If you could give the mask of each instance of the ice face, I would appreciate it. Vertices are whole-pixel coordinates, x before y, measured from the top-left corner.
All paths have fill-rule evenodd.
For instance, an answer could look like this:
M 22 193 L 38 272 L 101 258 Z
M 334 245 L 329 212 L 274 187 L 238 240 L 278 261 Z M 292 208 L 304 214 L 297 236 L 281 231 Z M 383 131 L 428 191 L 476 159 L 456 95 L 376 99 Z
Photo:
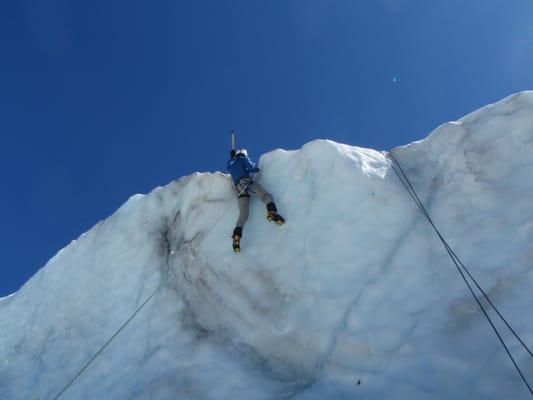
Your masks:
M 369 399 L 475 399 L 530 398 L 439 241 L 391 169 L 385 153 L 317 139 L 296 151 L 275 150 L 261 157 L 259 182 L 272 194 L 287 223 L 281 227 L 266 221 L 264 205 L 254 198 L 239 254 L 232 253 L 230 236 L 239 212 L 230 178 L 222 173 L 193 174 L 144 195 L 133 196 L 118 211 L 62 250 L 15 295 L 0 300 L 0 399 L 51 399 L 157 287 L 162 289 L 64 395 L 64 399 L 282 399 L 364 398 Z M 532 300 L 533 212 L 530 201 L 533 190 L 533 92 L 524 92 L 483 108 L 455 122 L 444 124 L 421 141 L 393 150 L 444 236 L 527 343 L 533 344 Z M 533 363 L 514 344 L 510 347 L 525 370 L 533 371 Z

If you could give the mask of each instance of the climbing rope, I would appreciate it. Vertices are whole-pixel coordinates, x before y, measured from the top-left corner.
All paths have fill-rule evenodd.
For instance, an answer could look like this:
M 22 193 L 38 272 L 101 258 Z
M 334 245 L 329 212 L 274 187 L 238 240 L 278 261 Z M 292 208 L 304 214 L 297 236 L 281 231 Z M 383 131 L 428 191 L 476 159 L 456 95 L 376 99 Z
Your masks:
M 533 395 L 533 390 L 511 353 L 508 347 L 485 308 L 474 291 L 472 286 L 466 276 L 468 276 L 480 292 L 482 293 L 483 297 L 527 352 L 533 359 L 533 353 L 528 347 L 493 303 L 466 266 L 449 245 L 436 226 L 419 197 L 396 157 L 390 151 L 388 155 L 392 162 L 391 166 L 403 185 L 410 195 L 422 213 L 426 218 L 436 233 L 468 288 L 473 297 L 498 338 L 521 378 L 524 383 L 527 387 L 531 395 Z
M 108 340 L 79 371 L 61 390 L 53 399 L 56 400 L 60 398 L 64 393 L 84 372 L 96 359 L 111 343 L 122 331 L 149 302 L 164 285 L 159 285 L 151 294 L 123 324 Z
M 85 364 L 74 376 L 58 393 L 52 400 L 57 400 L 65 393 L 68 388 L 72 386 L 75 382 L 87 369 L 127 326 L 137 315 L 168 282 L 164 282 L 155 289 L 147 298 L 131 315 L 122 325 L 106 342 Z M 218 223 L 228 211 L 232 204 L 229 204 L 220 216 L 198 241 L 197 245 L 199 245 Z M 237 198 L 247 189 L 248 185 L 236 194 Z

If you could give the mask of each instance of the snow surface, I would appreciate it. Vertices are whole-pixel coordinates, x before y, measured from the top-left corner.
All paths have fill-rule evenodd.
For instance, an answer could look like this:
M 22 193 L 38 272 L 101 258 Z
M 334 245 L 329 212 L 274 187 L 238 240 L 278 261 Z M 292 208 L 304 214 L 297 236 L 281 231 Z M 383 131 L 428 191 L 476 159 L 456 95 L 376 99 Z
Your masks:
M 254 200 L 239 255 L 232 254 L 230 235 L 238 212 L 230 179 L 222 173 L 197 173 L 128 200 L 118 211 L 62 250 L 14 295 L 0 300 L 0 399 L 51 399 L 159 285 L 165 285 L 132 322 L 65 393 L 63 399 L 325 399 L 522 399 L 531 398 L 435 235 L 395 175 L 385 153 L 317 139 L 296 151 L 277 150 L 261 156 L 259 182 L 271 191 L 288 223 L 282 227 L 266 222 L 262 203 Z M 481 109 L 457 121 L 442 125 L 424 140 L 393 150 L 442 233 L 526 342 L 533 346 L 532 294 L 533 276 L 533 92 L 523 92 Z M 515 343 L 510 347 L 532 382 L 533 363 Z

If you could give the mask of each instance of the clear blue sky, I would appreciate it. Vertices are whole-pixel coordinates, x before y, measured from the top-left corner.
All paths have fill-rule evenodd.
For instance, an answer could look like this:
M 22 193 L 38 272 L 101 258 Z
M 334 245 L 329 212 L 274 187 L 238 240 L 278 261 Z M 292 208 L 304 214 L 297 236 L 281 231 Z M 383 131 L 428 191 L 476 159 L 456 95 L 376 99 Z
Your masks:
M 533 89 L 533 0 L 196 0 L 120 1 L 18 0 L 0 4 L 0 181 L 1 242 L 0 296 L 14 292 L 59 250 L 119 207 L 131 194 L 147 192 L 178 177 L 197 171 L 223 170 L 226 161 L 231 127 L 237 130 L 239 143 L 246 146 L 254 158 L 277 147 L 296 149 L 318 137 L 384 150 L 424 137 L 437 126 L 520 90 Z

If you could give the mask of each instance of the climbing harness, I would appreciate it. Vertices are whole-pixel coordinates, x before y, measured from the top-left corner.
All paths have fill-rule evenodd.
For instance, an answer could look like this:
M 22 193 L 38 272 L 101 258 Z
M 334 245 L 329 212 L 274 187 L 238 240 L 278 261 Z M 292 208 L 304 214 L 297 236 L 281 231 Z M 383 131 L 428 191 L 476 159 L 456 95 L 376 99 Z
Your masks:
M 451 248 L 438 229 L 430 216 L 396 157 L 390 152 L 386 154 L 392 161 L 391 166 L 394 171 L 407 191 L 436 233 L 468 288 L 473 297 L 498 338 L 525 385 L 526 385 L 531 395 L 533 395 L 533 390 L 511 353 L 508 347 L 487 311 L 474 291 L 472 286 L 466 276 L 468 276 L 481 293 L 483 297 L 514 336 L 533 359 L 533 353 L 524 342 L 497 308 L 463 262 Z

